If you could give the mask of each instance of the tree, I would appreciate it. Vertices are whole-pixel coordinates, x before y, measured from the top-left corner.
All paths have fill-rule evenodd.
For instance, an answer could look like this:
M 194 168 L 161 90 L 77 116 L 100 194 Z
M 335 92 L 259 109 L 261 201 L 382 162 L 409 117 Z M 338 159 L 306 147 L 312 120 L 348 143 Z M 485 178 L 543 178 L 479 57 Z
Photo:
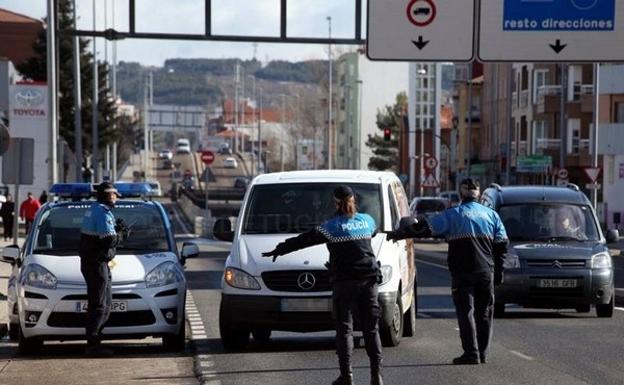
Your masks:
M 369 169 L 376 170 L 391 170 L 397 172 L 399 163 L 399 143 L 400 129 L 402 125 L 401 121 L 405 113 L 407 106 L 407 95 L 403 92 L 398 94 L 394 106 L 386 105 L 382 110 L 377 113 L 376 123 L 381 134 L 368 135 L 366 146 L 370 148 L 375 156 L 371 157 L 368 164 Z M 391 129 L 391 139 L 388 141 L 384 140 L 383 133 L 386 128 Z
M 73 27 L 73 8 L 70 0 L 58 0 L 58 18 L 57 23 L 59 30 L 57 48 L 59 107 L 59 135 L 67 141 L 71 149 L 75 152 L 74 117 L 75 112 L 74 103 L 73 54 L 73 36 L 66 32 Z M 99 148 L 102 149 L 118 140 L 119 135 L 115 128 L 117 117 L 117 109 L 106 80 L 109 74 L 108 64 L 98 63 L 98 70 L 98 106 Z M 84 39 L 79 39 L 79 49 L 81 80 L 83 154 L 91 154 L 92 111 L 93 69 L 93 55 L 86 51 L 89 43 Z M 28 59 L 17 67 L 18 71 L 27 78 L 34 81 L 47 82 L 47 52 L 46 30 L 43 30 L 33 44 L 35 56 Z

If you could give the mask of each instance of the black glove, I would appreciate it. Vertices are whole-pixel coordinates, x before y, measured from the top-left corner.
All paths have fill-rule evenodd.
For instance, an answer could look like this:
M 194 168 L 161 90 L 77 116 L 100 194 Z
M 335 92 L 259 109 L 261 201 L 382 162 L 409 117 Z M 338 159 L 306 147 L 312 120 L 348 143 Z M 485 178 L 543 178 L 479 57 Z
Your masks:
M 397 241 L 399 238 L 397 231 L 391 231 L 386 233 L 386 240 L 391 241 L 397 242 Z
M 494 286 L 496 286 L 500 285 L 504 282 L 503 271 L 501 270 L 495 270 L 494 273 Z
M 124 240 L 128 238 L 130 234 L 130 230 L 126 225 L 124 221 L 121 218 L 117 218 L 119 219 L 116 219 L 115 230 L 117 233 L 121 235 L 123 241 Z

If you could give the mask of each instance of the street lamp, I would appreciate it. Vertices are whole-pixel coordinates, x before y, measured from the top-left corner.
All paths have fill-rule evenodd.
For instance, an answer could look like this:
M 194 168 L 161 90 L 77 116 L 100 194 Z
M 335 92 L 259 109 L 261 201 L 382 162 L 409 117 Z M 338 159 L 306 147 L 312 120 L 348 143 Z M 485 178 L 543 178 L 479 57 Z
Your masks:
M 328 169 L 332 169 L 332 147 L 333 143 L 332 136 L 332 114 L 332 92 L 333 74 L 332 51 L 331 37 L 332 35 L 332 19 L 330 15 L 325 19 L 327 19 L 328 23 L 328 36 L 330 41 L 329 43 L 328 56 L 329 62 L 328 99 L 328 150 L 327 148 L 328 159 L 327 163 Z

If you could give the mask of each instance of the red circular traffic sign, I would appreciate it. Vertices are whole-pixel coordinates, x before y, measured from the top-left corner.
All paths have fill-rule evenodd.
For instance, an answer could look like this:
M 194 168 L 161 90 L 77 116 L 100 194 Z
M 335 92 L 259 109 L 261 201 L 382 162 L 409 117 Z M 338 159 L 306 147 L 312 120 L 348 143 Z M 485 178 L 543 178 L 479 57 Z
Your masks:
M 436 7 L 433 0 L 412 0 L 408 5 L 406 11 L 408 20 L 413 24 L 418 27 L 424 27 L 430 24 L 435 19 L 436 13 Z
M 213 152 L 209 151 L 202 151 L 201 155 L 201 159 L 204 164 L 208 165 L 212 164 L 215 158 L 215 156 Z

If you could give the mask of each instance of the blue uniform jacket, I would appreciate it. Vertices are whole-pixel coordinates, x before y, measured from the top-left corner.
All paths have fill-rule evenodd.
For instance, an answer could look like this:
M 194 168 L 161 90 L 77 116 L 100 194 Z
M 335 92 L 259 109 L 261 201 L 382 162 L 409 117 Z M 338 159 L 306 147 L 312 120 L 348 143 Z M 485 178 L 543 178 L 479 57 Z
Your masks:
M 81 229 L 79 252 L 81 259 L 86 262 L 107 262 L 113 259 L 115 255 L 115 249 L 121 240 L 115 229 L 115 219 L 110 209 L 107 205 L 97 202 L 93 202 L 88 210 L 84 213 Z
M 371 240 L 377 231 L 375 221 L 369 214 L 357 213 L 351 218 L 341 215 L 336 216 L 320 225 L 295 237 L 290 238 L 277 245 L 276 250 L 280 256 L 294 251 L 315 245 L 326 243 L 329 251 L 330 257 L 328 266 L 333 277 L 337 281 L 377 277 L 379 273 L 379 267 L 371 245 Z

